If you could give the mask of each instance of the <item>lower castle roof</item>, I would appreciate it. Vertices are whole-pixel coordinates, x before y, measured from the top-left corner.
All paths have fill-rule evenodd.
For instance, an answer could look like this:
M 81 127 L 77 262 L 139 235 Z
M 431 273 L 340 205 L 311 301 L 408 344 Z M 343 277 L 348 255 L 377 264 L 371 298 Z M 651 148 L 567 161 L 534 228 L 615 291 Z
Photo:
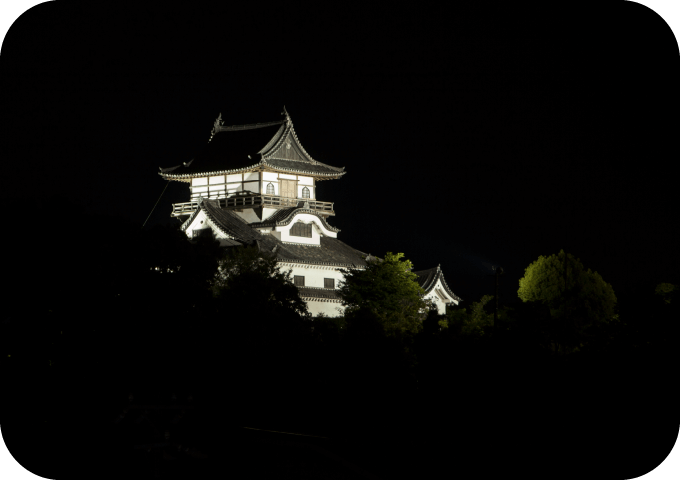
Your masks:
M 366 267 L 367 259 L 376 258 L 357 250 L 338 239 L 325 236 L 320 237 L 320 245 L 314 245 L 294 244 L 283 242 L 272 235 L 262 233 L 231 210 L 221 208 L 217 200 L 212 200 L 200 197 L 198 208 L 182 226 L 181 230 L 186 230 L 198 213 L 203 210 L 207 218 L 220 230 L 228 236 L 246 245 L 256 245 L 259 250 L 274 253 L 279 261 L 285 262 L 333 266 L 348 268 Z M 451 291 L 446 282 L 439 266 L 433 268 L 414 272 L 420 286 L 428 293 L 433 289 L 439 280 L 447 294 L 459 302 L 463 300 Z M 302 296 L 333 299 L 339 298 L 333 290 L 308 287 L 300 287 Z M 294 208 L 282 210 L 281 218 L 288 220 L 295 210 L 302 210 L 306 213 L 317 215 L 324 222 L 326 221 L 314 211 Z
M 244 244 L 255 245 L 261 250 L 275 253 L 279 261 L 346 267 L 364 267 L 366 263 L 366 254 L 351 247 L 338 239 L 324 236 L 320 237 L 320 245 L 314 245 L 292 244 L 284 242 L 269 234 L 263 234 L 249 224 L 231 210 L 220 208 L 217 201 L 204 198 L 200 198 L 198 208 L 182 226 L 182 230 L 186 230 L 200 210 L 204 211 L 209 220 L 226 235 Z M 299 209 L 309 214 L 317 215 L 325 223 L 324 219 L 312 210 Z

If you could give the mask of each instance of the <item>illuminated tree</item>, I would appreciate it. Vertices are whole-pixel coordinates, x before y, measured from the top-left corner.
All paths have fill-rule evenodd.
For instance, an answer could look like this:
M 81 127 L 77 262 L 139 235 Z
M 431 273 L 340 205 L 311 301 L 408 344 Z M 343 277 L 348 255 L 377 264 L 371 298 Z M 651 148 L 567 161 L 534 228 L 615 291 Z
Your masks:
M 678 292 L 680 292 L 680 285 L 676 285 L 669 283 L 658 283 L 655 288 L 655 294 L 661 297 L 666 305 L 672 302 L 673 298 L 678 296 Z
M 490 295 L 485 295 L 477 302 L 473 302 L 469 309 L 463 308 L 453 309 L 447 312 L 448 328 L 455 328 L 458 333 L 463 336 L 480 337 L 485 336 L 485 330 L 493 326 L 494 320 L 494 314 L 485 312 L 485 307 L 494 297 Z
M 278 314 L 288 310 L 302 317 L 309 316 L 307 305 L 300 297 L 298 288 L 294 285 L 290 277 L 290 272 L 281 270 L 276 258 L 273 254 L 262 251 L 253 246 L 227 249 L 222 257 L 218 262 L 218 271 L 215 275 L 212 284 L 213 295 L 218 298 L 225 297 L 250 311 L 278 311 Z
M 551 316 L 550 333 L 554 351 L 558 353 L 566 353 L 579 350 L 587 341 L 595 327 L 618 320 L 617 299 L 611 285 L 605 282 L 599 274 L 585 269 L 579 259 L 567 254 L 562 249 L 559 254 L 546 257 L 542 255 L 525 269 L 525 275 L 519 281 L 518 297 L 524 302 L 539 302 L 549 307 Z
M 394 254 L 388 251 L 383 260 L 370 260 L 366 269 L 341 269 L 345 279 L 340 285 L 338 292 L 346 309 L 344 314 L 350 318 L 363 311 L 378 320 L 387 335 L 392 336 L 396 334 L 416 334 L 422 327 L 422 320 L 429 310 L 429 304 L 422 298 L 424 292 L 417 282 L 417 275 L 411 271 L 413 267 L 412 262 L 406 259 L 402 261 L 403 253 Z

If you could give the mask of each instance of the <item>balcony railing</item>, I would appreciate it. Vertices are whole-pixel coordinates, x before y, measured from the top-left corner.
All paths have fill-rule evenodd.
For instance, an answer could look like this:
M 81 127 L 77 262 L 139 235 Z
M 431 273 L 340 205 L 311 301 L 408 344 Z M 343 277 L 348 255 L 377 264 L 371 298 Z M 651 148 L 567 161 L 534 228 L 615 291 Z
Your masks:
M 317 210 L 328 215 L 334 215 L 333 202 L 324 202 L 306 198 L 291 198 L 272 195 L 252 194 L 254 195 L 243 195 L 226 198 L 221 198 L 217 199 L 221 208 L 237 209 L 242 208 L 267 207 L 274 208 L 301 207 L 307 202 L 310 209 Z M 176 217 L 192 214 L 198 207 L 197 201 L 186 202 L 173 204 L 173 210 L 171 216 Z

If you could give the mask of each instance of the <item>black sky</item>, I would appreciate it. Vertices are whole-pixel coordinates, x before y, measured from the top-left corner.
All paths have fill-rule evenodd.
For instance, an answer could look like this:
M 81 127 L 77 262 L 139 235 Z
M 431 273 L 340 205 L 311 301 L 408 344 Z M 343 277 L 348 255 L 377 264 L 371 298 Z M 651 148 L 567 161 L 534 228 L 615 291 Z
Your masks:
M 19 18 L 6 35 L 1 54 L 3 198 L 12 206 L 20 198 L 41 199 L 42 211 L 73 219 L 83 211 L 114 214 L 142 224 L 165 186 L 157 170 L 191 159 L 207 141 L 218 112 L 228 125 L 277 120 L 285 104 L 302 144 L 315 159 L 348 170 L 343 179 L 319 183 L 318 199 L 335 202 L 340 239 L 362 251 L 381 256 L 387 251 L 404 252 L 418 270 L 441 264 L 450 287 L 466 300 L 492 291 L 491 265 L 503 265 L 502 298 L 516 297 L 517 281 L 531 260 L 566 249 L 612 284 L 620 299 L 653 282 L 680 282 L 676 204 L 679 61 L 677 44 L 669 27 L 653 11 L 632 2 L 619 2 L 599 11 L 592 7 L 546 10 L 423 11 L 415 9 L 311 11 L 290 5 L 237 13 L 231 4 L 210 11 L 144 7 L 97 10 L 51 2 L 37 5 Z M 172 182 L 146 226 L 170 221 L 171 203 L 188 200 L 188 186 Z M 55 195 L 70 197 L 79 206 L 64 214 L 51 204 Z M 26 218 L 19 207 L 5 210 Z M 72 235 L 67 228 L 51 235 Z

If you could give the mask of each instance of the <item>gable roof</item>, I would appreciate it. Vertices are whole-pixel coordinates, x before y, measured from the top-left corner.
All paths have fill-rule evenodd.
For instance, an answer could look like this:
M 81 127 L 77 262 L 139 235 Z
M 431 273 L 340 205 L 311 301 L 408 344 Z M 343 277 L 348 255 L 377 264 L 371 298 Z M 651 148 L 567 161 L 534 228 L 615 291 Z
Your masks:
M 260 222 L 251 223 L 250 226 L 254 228 L 259 228 L 273 226 L 284 226 L 290 224 L 296 214 L 301 213 L 311 214 L 317 217 L 325 228 L 333 232 L 339 232 L 341 230 L 328 224 L 327 220 L 315 210 L 299 207 L 290 207 L 281 209 L 276 212 L 266 219 Z
M 263 234 L 258 231 L 231 210 L 220 208 L 217 200 L 212 200 L 200 197 L 196 211 L 181 226 L 182 231 L 186 230 L 201 210 L 215 227 L 228 236 L 246 245 L 256 245 L 261 250 L 275 253 L 278 261 L 345 267 L 364 267 L 366 263 L 366 254 L 351 247 L 338 239 L 324 236 L 320 237 L 320 246 L 285 243 L 270 234 Z M 295 208 L 294 210 L 303 210 L 307 213 L 318 215 L 315 211 Z
M 461 298 L 453 293 L 446 283 L 442 272 L 439 265 L 435 267 L 429 269 L 414 272 L 418 277 L 418 284 L 424 289 L 426 294 L 430 292 L 435 286 L 438 280 L 440 280 L 447 294 L 456 301 L 462 302 Z
M 222 125 L 221 114 L 215 122 L 208 144 L 191 160 L 180 165 L 161 169 L 159 175 L 168 180 L 186 180 L 192 177 L 242 172 L 258 169 L 267 169 L 308 175 L 326 179 L 337 178 L 345 174 L 344 168 L 334 167 L 314 160 L 306 151 L 299 142 L 289 115 L 284 109 L 285 118 L 275 122 L 227 126 Z

